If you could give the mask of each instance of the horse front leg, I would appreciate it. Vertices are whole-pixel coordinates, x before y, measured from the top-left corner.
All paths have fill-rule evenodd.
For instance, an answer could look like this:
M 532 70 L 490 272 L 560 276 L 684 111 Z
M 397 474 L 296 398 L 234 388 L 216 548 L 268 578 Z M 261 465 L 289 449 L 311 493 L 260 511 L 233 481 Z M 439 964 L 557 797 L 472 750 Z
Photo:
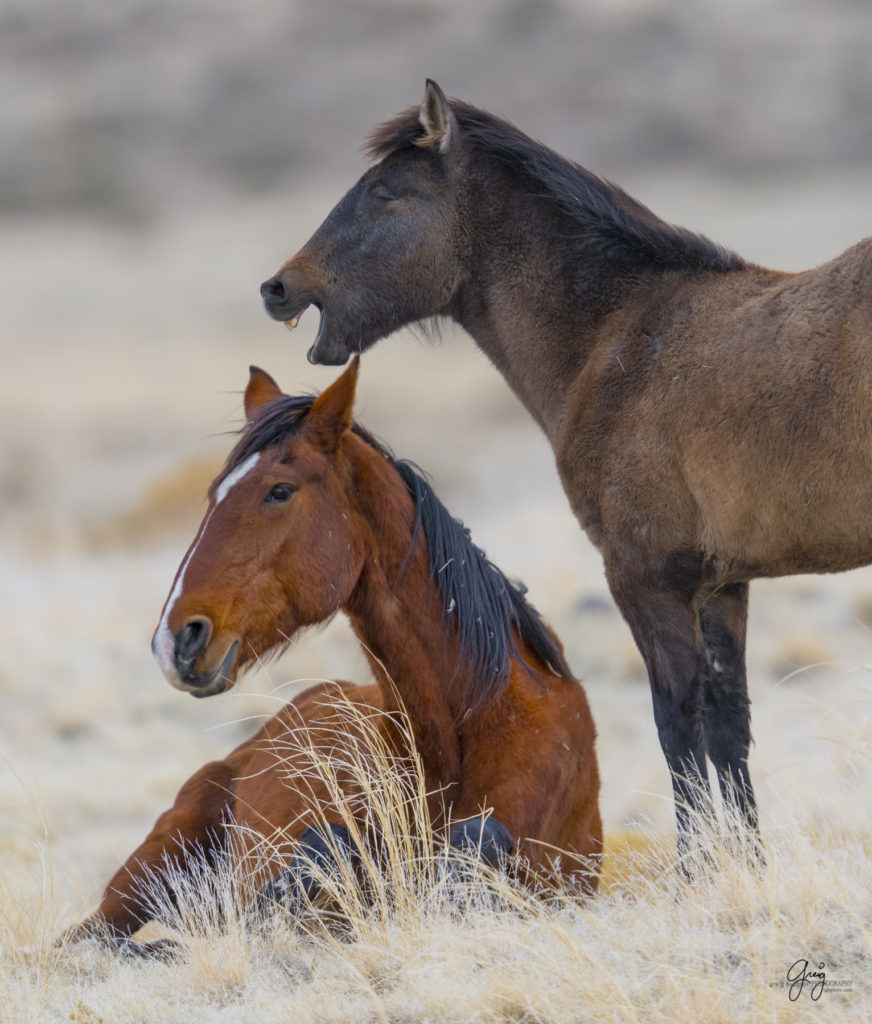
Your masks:
M 501 821 L 492 815 L 479 814 L 456 822 L 451 828 L 448 841 L 451 848 L 457 850 L 466 857 L 471 857 L 487 867 L 496 868 L 502 865 L 513 852 L 516 845 L 515 840 Z
M 158 818 L 150 833 L 112 877 L 94 914 L 68 931 L 59 941 L 65 943 L 92 937 L 109 940 L 124 956 L 168 956 L 178 947 L 170 940 L 141 944 L 132 941 L 130 936 L 176 901 L 170 876 L 185 873 L 193 858 L 205 858 L 212 862 L 226 847 L 225 826 L 229 807 L 232 801 L 233 770 L 225 760 L 206 764 L 182 786 L 172 807 Z
M 670 772 L 675 802 L 679 854 L 683 857 L 693 851 L 693 813 L 709 816 L 712 812 L 706 765 L 706 738 L 704 726 L 704 692 L 707 664 L 695 601 L 697 580 L 687 572 L 666 571 L 654 582 L 628 573 L 607 569 L 607 575 L 614 597 L 632 632 L 646 665 L 651 689 L 655 721 L 661 746 Z
M 308 827 L 299 838 L 296 850 L 288 868 L 264 886 L 258 893 L 249 912 L 249 925 L 258 925 L 275 910 L 281 908 L 293 918 L 330 891 L 334 884 L 339 890 L 350 879 L 355 877 L 360 863 L 360 850 L 346 825 L 331 823 L 324 823 Z
M 745 644 L 749 588 L 747 583 L 724 584 L 701 599 L 699 605 L 699 619 L 708 662 L 708 672 L 704 694 L 706 747 L 708 756 L 716 770 L 724 807 L 733 810 L 744 824 L 753 842 L 755 854 L 761 856 L 757 807 L 748 768 L 748 757 L 751 740 L 750 713 L 745 662 Z

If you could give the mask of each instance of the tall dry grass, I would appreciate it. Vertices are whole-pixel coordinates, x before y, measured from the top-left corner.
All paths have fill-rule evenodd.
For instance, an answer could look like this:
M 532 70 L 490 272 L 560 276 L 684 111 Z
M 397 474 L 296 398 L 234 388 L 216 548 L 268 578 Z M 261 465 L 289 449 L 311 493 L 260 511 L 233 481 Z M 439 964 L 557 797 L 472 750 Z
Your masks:
M 426 795 L 416 754 L 398 760 L 383 743 L 373 721 L 358 718 L 354 728 L 366 732 L 366 755 L 353 743 L 338 744 L 333 753 L 308 748 L 308 771 L 325 780 L 363 852 L 362 879 L 341 868 L 323 877 L 331 915 L 312 909 L 293 922 L 279 912 L 253 923 L 233 863 L 171 879 L 172 901 L 158 885 L 153 898 L 164 901 L 161 925 L 147 928 L 145 938 L 174 938 L 184 952 L 169 962 L 125 959 L 99 943 L 54 944 L 64 926 L 52 901 L 53 864 L 42 864 L 42 894 L 26 898 L 4 884 L 0 920 L 0 1019 L 12 1022 L 261 1022 L 265 1021 L 382 1022 L 440 1021 L 613 1022 L 798 1020 L 849 1021 L 869 1019 L 868 977 L 872 912 L 872 821 L 863 778 L 849 772 L 829 797 L 803 806 L 776 799 L 763 814 L 767 865 L 764 871 L 722 840 L 724 823 L 696 822 L 706 866 L 689 885 L 676 862 L 672 836 L 651 830 L 610 837 L 598 899 L 585 903 L 569 891 L 536 898 L 503 874 L 467 868 L 460 877 L 429 828 Z M 826 973 L 827 987 L 787 986 L 790 967 L 803 960 Z M 278 835 L 262 845 L 265 859 L 284 849 Z M 287 739 L 296 752 L 306 749 L 307 736 L 298 730 Z M 350 802 L 343 795 L 350 776 L 360 791 Z M 355 710 L 336 706 L 337 725 Z M 374 832 L 384 837 L 377 852 L 367 838 Z

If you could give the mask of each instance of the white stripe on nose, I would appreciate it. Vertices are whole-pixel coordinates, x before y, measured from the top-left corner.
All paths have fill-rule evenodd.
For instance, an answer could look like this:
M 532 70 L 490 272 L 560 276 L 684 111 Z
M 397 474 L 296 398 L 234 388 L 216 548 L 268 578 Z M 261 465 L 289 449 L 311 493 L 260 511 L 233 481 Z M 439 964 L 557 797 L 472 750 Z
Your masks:
M 251 471 L 259 460 L 260 453 L 254 453 L 224 479 L 217 489 L 214 504 L 204 519 L 174 582 L 173 587 L 167 601 L 154 639 L 153 652 L 158 664 L 169 682 L 173 685 L 179 679 L 174 663 L 174 639 L 168 625 L 171 611 L 182 592 L 185 573 L 192 558 L 218 505 L 227 497 L 231 489 Z

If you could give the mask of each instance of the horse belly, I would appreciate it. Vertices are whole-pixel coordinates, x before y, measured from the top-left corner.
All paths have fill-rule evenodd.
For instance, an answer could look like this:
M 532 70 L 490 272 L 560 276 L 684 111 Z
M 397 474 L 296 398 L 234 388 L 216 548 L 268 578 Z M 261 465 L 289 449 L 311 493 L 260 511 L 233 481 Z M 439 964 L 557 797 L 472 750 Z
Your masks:
M 718 579 L 838 572 L 872 563 L 872 471 L 843 460 L 833 464 L 842 470 L 820 477 L 810 473 L 787 473 L 780 478 L 762 475 L 739 490 L 712 489 L 699 498 L 699 547 L 718 567 Z
M 720 560 L 747 568 L 752 575 L 783 575 L 808 572 L 836 572 L 872 562 L 872 338 L 863 359 L 856 352 L 838 368 L 834 362 L 819 363 L 809 353 L 814 346 L 806 338 L 796 338 L 795 345 L 807 355 L 801 370 L 779 376 L 775 366 L 744 393 L 718 373 L 700 385 L 701 399 L 694 415 L 686 409 L 684 438 L 673 436 L 681 453 L 679 462 L 685 484 L 698 508 L 698 528 L 702 549 Z

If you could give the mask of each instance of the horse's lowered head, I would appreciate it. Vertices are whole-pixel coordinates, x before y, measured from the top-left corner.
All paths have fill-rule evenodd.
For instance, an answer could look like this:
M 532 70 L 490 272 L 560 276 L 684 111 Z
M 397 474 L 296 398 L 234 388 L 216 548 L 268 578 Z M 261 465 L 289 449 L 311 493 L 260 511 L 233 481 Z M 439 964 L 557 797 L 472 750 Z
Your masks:
M 358 366 L 357 360 L 316 399 L 284 396 L 271 376 L 253 366 L 243 400 L 247 423 L 227 463 L 210 488 L 208 508 L 197 533 L 177 573 L 153 640 L 152 650 L 169 683 L 200 698 L 219 693 L 232 686 L 241 670 L 285 645 L 300 628 L 327 620 L 344 605 L 358 580 L 365 558 L 359 519 L 345 497 L 348 483 L 341 447 L 350 426 Z

